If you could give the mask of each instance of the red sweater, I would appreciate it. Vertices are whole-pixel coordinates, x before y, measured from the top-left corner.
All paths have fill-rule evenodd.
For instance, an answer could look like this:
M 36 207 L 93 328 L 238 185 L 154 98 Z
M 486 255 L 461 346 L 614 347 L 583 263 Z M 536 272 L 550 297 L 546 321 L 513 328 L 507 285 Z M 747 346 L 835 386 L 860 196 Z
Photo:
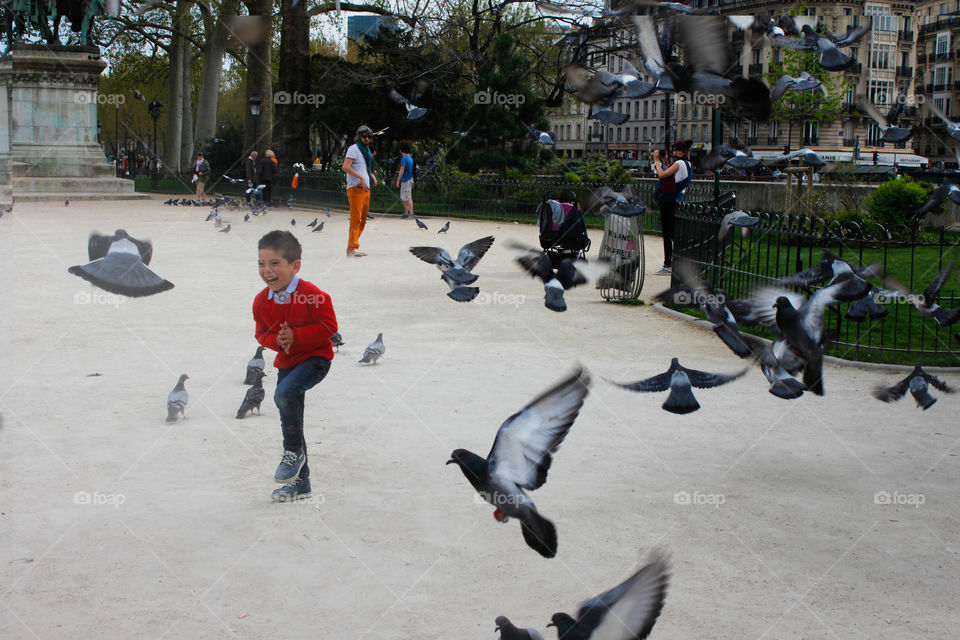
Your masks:
M 269 288 L 265 288 L 254 298 L 253 307 L 256 340 L 266 348 L 278 352 L 273 364 L 279 369 L 292 367 L 313 356 L 320 356 L 332 360 L 334 356 L 331 338 L 338 330 L 337 321 L 330 296 L 308 281 L 300 279 L 296 289 L 285 304 L 279 304 L 268 298 Z M 277 344 L 278 331 L 285 321 L 293 330 L 294 340 L 289 353 L 284 352 Z

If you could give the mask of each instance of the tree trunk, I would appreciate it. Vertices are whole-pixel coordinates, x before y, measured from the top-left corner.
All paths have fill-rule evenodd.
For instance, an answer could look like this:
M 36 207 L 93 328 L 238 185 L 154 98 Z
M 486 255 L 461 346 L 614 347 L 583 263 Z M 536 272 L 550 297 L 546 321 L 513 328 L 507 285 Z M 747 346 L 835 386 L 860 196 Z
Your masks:
M 183 88 L 182 92 L 183 102 L 183 121 L 181 134 L 180 157 L 180 165 L 183 171 L 193 169 L 194 152 L 193 119 L 193 111 L 191 99 L 191 69 L 189 49 L 186 49 L 184 58 L 183 71 Z
M 183 116 L 183 68 L 187 61 L 187 42 L 177 25 L 187 25 L 189 18 L 189 10 L 190 6 L 186 0 L 179 0 L 176 5 L 174 19 L 174 30 L 171 37 L 170 56 L 170 67 L 168 87 L 166 122 L 164 137 L 163 163 L 167 170 L 178 173 L 181 169 L 180 156 Z
M 291 8 L 291 0 L 282 0 L 281 9 L 282 16 L 278 86 L 278 95 L 287 96 L 292 100 L 276 106 L 277 120 L 275 131 L 275 151 L 285 164 L 297 162 L 311 163 L 313 158 L 310 147 L 310 124 L 314 110 L 319 106 L 319 97 L 311 91 L 309 39 L 309 20 L 307 16 L 307 2 L 301 0 L 295 8 Z
M 268 27 L 267 36 L 260 44 L 249 47 L 247 54 L 246 110 L 246 128 L 244 140 L 245 153 L 258 149 L 262 158 L 264 151 L 272 146 L 273 105 L 271 54 L 272 27 Z M 272 16 L 272 0 L 253 0 L 247 3 L 249 14 L 259 16 Z M 260 100 L 259 117 L 253 117 L 250 112 L 249 99 L 256 95 Z
M 239 0 L 225 0 L 221 6 L 219 15 L 206 26 L 207 44 L 203 59 L 204 63 L 199 90 L 194 140 L 196 149 L 206 149 L 212 142 L 211 138 L 216 137 L 216 125 L 218 106 L 218 92 L 221 76 L 223 59 L 229 34 L 226 24 L 229 16 L 238 14 Z

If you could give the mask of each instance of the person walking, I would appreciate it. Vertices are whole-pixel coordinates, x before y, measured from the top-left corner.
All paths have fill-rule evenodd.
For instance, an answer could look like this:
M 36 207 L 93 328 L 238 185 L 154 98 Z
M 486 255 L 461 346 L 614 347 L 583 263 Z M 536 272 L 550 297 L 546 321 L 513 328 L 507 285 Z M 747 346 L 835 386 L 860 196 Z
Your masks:
M 408 140 L 402 140 L 397 144 L 402 155 L 400 161 L 400 166 L 397 177 L 396 186 L 400 191 L 400 197 L 403 207 L 402 219 L 408 219 L 413 217 L 413 208 L 412 193 L 414 166 L 414 162 L 411 153 L 412 149 L 411 144 Z
M 278 170 L 278 164 L 273 150 L 267 149 L 259 167 L 259 183 L 266 185 L 262 192 L 263 201 L 269 205 L 272 201 L 272 186 L 274 177 Z
M 197 154 L 197 158 L 194 172 L 196 176 L 196 196 L 199 200 L 205 197 L 205 185 L 210 173 L 211 169 L 209 162 L 206 160 L 203 152 L 199 151 Z
M 346 175 L 346 188 L 350 209 L 350 223 L 348 236 L 347 257 L 362 257 L 367 255 L 359 250 L 359 238 L 363 231 L 369 212 L 371 188 L 379 183 L 373 172 L 373 156 L 369 147 L 372 137 L 372 128 L 362 124 L 356 131 L 356 142 L 349 147 L 342 168 Z
M 255 150 L 250 152 L 250 154 L 244 163 L 244 166 L 248 190 L 251 188 L 255 188 L 258 184 L 258 152 Z M 249 204 L 251 200 L 251 195 L 247 192 L 246 201 Z
M 693 143 L 691 139 L 674 143 L 672 149 L 675 160 L 668 168 L 664 169 L 661 165 L 659 149 L 654 151 L 654 169 L 659 179 L 656 190 L 656 199 L 659 204 L 664 251 L 664 266 L 656 274 L 661 275 L 667 275 L 671 274 L 674 223 L 674 219 L 678 205 L 683 199 L 684 191 L 691 181 L 692 177 L 692 167 L 687 157 L 690 148 Z

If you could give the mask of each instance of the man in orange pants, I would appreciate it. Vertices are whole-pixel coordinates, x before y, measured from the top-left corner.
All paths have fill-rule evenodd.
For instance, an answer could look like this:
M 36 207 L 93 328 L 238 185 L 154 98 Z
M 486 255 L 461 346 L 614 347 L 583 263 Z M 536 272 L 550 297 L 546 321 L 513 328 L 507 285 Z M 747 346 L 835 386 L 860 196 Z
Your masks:
M 371 185 L 376 187 L 378 180 L 373 174 L 373 159 L 369 146 L 372 136 L 372 130 L 367 125 L 362 125 L 356 130 L 356 143 L 349 147 L 342 169 L 346 174 L 347 195 L 350 206 L 350 222 L 347 252 L 347 257 L 362 257 L 367 255 L 359 250 L 359 239 L 365 226 L 369 210 Z

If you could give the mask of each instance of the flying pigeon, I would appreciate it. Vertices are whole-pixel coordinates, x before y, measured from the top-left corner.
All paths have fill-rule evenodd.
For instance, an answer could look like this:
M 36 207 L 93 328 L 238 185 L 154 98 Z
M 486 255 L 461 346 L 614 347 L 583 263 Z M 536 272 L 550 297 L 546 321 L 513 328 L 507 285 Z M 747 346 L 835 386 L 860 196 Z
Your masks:
M 822 259 L 818 264 L 780 280 L 781 285 L 789 287 L 808 287 L 832 283 L 845 274 L 851 274 L 859 280 L 864 281 L 868 278 L 878 275 L 880 268 L 877 263 L 863 268 L 854 267 L 851 263 L 838 257 L 828 249 L 822 249 Z
M 447 221 L 438 232 L 438 234 L 441 233 L 445 233 L 449 230 L 450 226 L 450 221 Z
M 810 91 L 822 87 L 822 82 L 817 78 L 804 71 L 796 77 L 785 75 L 779 79 L 771 91 L 770 99 L 773 104 L 782 97 L 788 90 L 801 91 Z
M 407 120 L 412 121 L 416 121 L 421 119 L 427 114 L 428 110 L 425 108 L 418 107 L 409 100 L 398 93 L 395 89 L 391 89 L 389 94 L 391 99 L 396 103 L 403 106 L 407 112 Z
M 677 358 L 672 358 L 671 365 L 667 371 L 650 378 L 632 383 L 612 383 L 625 389 L 638 392 L 661 392 L 669 389 L 670 393 L 662 407 L 666 411 L 681 415 L 697 411 L 700 407 L 692 391 L 692 386 L 699 388 L 710 388 L 724 385 L 745 375 L 747 368 L 737 373 L 728 375 L 710 373 L 684 368 L 679 362 Z
M 360 363 L 375 364 L 378 360 L 385 352 L 385 347 L 382 338 L 383 334 L 379 333 L 375 341 L 369 344 L 364 351 L 362 359 L 359 361 Z
M 554 613 L 548 626 L 556 627 L 560 640 L 599 640 L 606 639 L 629 640 L 642 640 L 648 637 L 662 609 L 669 582 L 669 561 L 664 554 L 657 552 L 652 557 L 650 562 L 618 586 L 581 604 L 576 619 L 565 613 Z
M 526 153 L 531 149 L 534 144 L 539 144 L 545 146 L 555 146 L 556 135 L 552 132 L 542 131 L 532 128 L 527 131 L 521 142 L 520 148 L 522 153 Z
M 337 348 L 337 352 L 339 350 L 339 346 L 341 346 L 345 343 L 342 338 L 341 334 L 338 332 L 331 336 L 331 342 L 332 346 Z
M 594 110 L 592 106 L 587 118 L 588 119 L 592 119 L 617 125 L 621 125 L 629 118 L 629 114 L 615 112 L 608 108 L 602 108 Z
M 845 315 L 846 319 L 858 323 L 864 321 L 869 313 L 869 315 L 873 321 L 879 320 L 890 314 L 887 308 L 878 303 L 877 298 L 883 301 L 890 299 L 896 296 L 896 292 L 882 289 L 872 286 L 868 294 L 861 298 L 852 302 Z
M 452 259 L 448 252 L 441 248 L 420 246 L 410 248 L 411 253 L 425 262 L 436 265 L 442 274 L 441 278 L 452 290 L 446 295 L 457 302 L 466 302 L 474 299 L 479 292 L 479 288 L 466 286 L 471 284 L 477 280 L 478 276 L 470 272 L 479 262 L 492 245 L 495 239 L 493 236 L 488 236 L 463 245 L 460 249 L 456 260 Z
M 881 132 L 880 141 L 893 143 L 904 142 L 911 138 L 914 132 L 912 128 L 906 128 L 895 126 L 904 108 L 906 101 L 906 83 L 901 89 L 886 116 L 881 115 L 869 100 L 862 101 L 862 106 L 864 110 L 876 123 Z
M 952 121 L 943 113 L 933 100 L 929 100 L 926 104 L 930 108 L 931 112 L 945 124 L 948 135 L 954 139 L 960 141 L 960 124 Z
M 872 395 L 885 402 L 891 402 L 896 401 L 903 397 L 908 390 L 913 396 L 918 406 L 925 410 L 929 409 L 937 400 L 928 392 L 928 385 L 932 385 L 937 389 L 946 393 L 953 393 L 955 390 L 936 377 L 925 372 L 920 365 L 916 364 L 914 368 L 908 376 L 896 384 L 890 387 L 876 387 Z
M 179 378 L 177 384 L 168 395 L 167 404 L 168 415 L 165 422 L 171 423 L 177 421 L 178 413 L 181 419 L 185 417 L 184 411 L 188 401 L 188 394 L 184 386 L 184 381 L 190 377 L 186 374 L 182 374 Z
M 835 34 L 825 35 L 817 34 L 810 25 L 804 24 L 801 30 L 804 37 L 796 40 L 784 38 L 785 33 L 782 29 L 774 28 L 771 32 L 771 42 L 774 47 L 785 47 L 808 52 L 819 53 L 818 64 L 824 69 L 830 71 L 843 71 L 855 63 L 854 58 L 841 52 L 838 47 L 847 47 L 859 41 L 871 28 L 869 23 L 850 31 L 845 34 Z
M 265 360 L 263 356 L 264 347 L 258 346 L 254 357 L 250 359 L 247 365 L 244 383 L 247 385 L 254 384 L 256 380 L 256 375 L 263 372 L 265 367 Z
M 137 240 L 129 236 L 125 230 L 119 228 L 113 236 L 104 236 L 93 232 L 88 240 L 88 256 L 91 261 L 85 264 L 69 267 L 68 272 L 78 276 L 109 292 L 130 297 L 143 297 L 171 289 L 174 285 L 156 274 L 147 266 L 152 256 L 152 246 L 149 242 Z
M 760 164 L 761 160 L 753 157 L 752 152 L 748 149 L 740 150 L 732 148 L 725 144 L 721 144 L 709 152 L 703 159 L 702 164 L 705 171 L 712 172 L 721 168 L 725 163 L 737 169 L 750 169 L 754 168 Z
M 805 166 L 822 167 L 826 164 L 815 152 L 807 148 L 803 148 L 781 155 L 765 159 L 764 163 L 769 166 L 777 165 L 783 163 L 787 164 L 794 159 L 799 158 Z
M 918 296 L 904 291 L 892 281 L 894 291 L 910 302 L 919 313 L 925 317 L 932 318 L 941 326 L 950 326 L 960 321 L 960 309 L 951 309 L 943 307 L 937 304 L 940 290 L 947 280 L 955 264 L 951 262 L 944 267 L 928 286 L 922 295 Z
M 738 329 L 735 317 L 729 308 L 725 304 L 726 296 L 700 277 L 698 270 L 687 260 L 678 259 L 675 264 L 675 270 L 680 281 L 688 288 L 687 299 L 681 299 L 678 294 L 674 296 L 674 303 L 691 303 L 705 313 L 714 326 L 714 331 L 728 347 L 740 358 L 746 358 L 754 354 Z
M 732 226 L 740 227 L 745 234 L 747 229 L 757 226 L 760 222 L 760 218 L 752 216 L 742 211 L 738 210 L 725 215 L 721 222 L 720 229 L 718 233 L 718 240 L 722 241 L 727 236 Z
M 960 204 L 960 187 L 952 183 L 943 183 L 932 193 L 930 199 L 921 207 L 912 212 L 912 216 L 917 219 L 920 219 L 948 198 L 955 203 Z
M 324 226 L 324 222 L 320 222 L 312 231 L 313 233 L 320 232 L 323 230 Z
M 498 616 L 495 621 L 496 625 L 495 631 L 500 631 L 500 640 L 544 640 L 542 635 L 534 629 L 530 628 L 521 629 L 513 625 L 507 617 L 503 616 Z
M 640 198 L 634 195 L 630 186 L 627 186 L 623 191 L 619 192 L 614 191 L 610 187 L 604 186 L 599 189 L 595 195 L 600 202 L 612 213 L 620 216 L 631 217 L 644 213 L 646 209 Z
M 609 259 L 599 259 L 593 263 L 567 258 L 561 260 L 555 269 L 549 255 L 545 252 L 536 250 L 517 242 L 509 242 L 508 247 L 519 255 L 515 260 L 529 276 L 540 279 L 544 283 L 545 299 L 545 307 L 553 311 L 560 312 L 566 311 L 567 307 L 564 297 L 564 291 L 575 287 L 602 279 L 612 286 L 611 282 L 616 276 L 613 272 L 613 265 Z
M 254 380 L 251 387 L 247 391 L 235 419 L 243 419 L 247 413 L 256 409 L 258 415 L 262 415 L 260 411 L 260 407 L 265 397 L 265 392 L 262 383 L 262 379 L 267 375 L 261 370 L 254 374 Z
M 313 221 L 306 225 L 309 228 L 315 227 L 318 223 L 318 218 L 314 217 Z
M 223 228 L 219 230 L 219 232 L 224 233 L 228 233 L 231 229 L 231 225 L 227 223 L 226 227 Z
M 523 490 L 536 490 L 546 482 L 552 458 L 576 419 L 589 391 L 590 375 L 584 368 L 578 367 L 572 374 L 542 394 L 508 419 L 500 426 L 492 448 L 486 459 L 465 449 L 455 449 L 446 464 L 456 464 L 470 483 L 483 499 L 495 507 L 494 516 L 499 522 L 505 522 L 511 517 L 519 519 L 524 539 L 528 545 L 546 558 L 555 557 L 557 550 L 557 537 L 554 525 L 539 514 L 533 502 Z
M 419 229 L 422 230 L 427 230 L 428 228 L 419 218 L 415 218 L 416 223 Z
M 801 397 L 808 387 L 794 377 L 804 368 L 804 361 L 796 355 L 782 338 L 774 342 L 772 346 L 768 346 L 759 339 L 748 334 L 741 334 L 742 338 L 754 355 L 764 375 L 770 384 L 769 392 L 774 395 L 783 399 L 795 399 Z

